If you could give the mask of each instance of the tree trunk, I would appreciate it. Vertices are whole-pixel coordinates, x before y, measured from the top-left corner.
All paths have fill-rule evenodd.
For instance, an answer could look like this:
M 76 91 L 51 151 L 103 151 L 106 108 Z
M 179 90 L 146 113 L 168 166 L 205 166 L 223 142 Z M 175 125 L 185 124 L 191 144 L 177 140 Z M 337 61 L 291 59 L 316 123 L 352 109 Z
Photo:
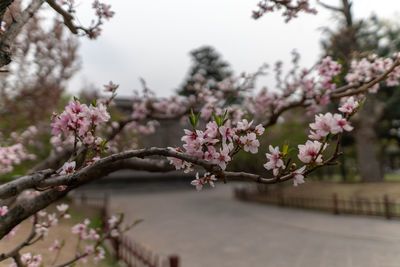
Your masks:
M 363 107 L 359 110 L 358 115 L 355 121 L 355 131 L 354 135 L 356 146 L 358 167 L 362 182 L 379 182 L 383 180 L 383 176 L 381 169 L 380 162 L 378 158 L 379 140 L 374 127 L 381 116 L 382 112 L 380 107 L 382 103 L 378 103 L 378 101 L 374 95 L 369 95 Z

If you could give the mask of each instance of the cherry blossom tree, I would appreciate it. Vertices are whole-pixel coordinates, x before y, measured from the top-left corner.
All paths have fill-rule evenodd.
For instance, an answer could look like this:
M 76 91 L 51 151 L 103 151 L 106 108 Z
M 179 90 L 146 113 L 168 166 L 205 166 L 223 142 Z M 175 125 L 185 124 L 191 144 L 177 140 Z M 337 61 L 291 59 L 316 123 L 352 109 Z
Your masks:
M 263 66 L 255 73 L 245 73 L 219 82 L 219 90 L 211 90 L 210 84 L 200 73 L 194 76 L 194 93 L 186 97 L 175 96 L 160 98 L 143 82 L 143 92 L 137 92 L 132 100 L 133 111 L 128 117 L 115 119 L 109 113 L 119 86 L 111 82 L 104 87 L 104 96 L 85 104 L 75 97 L 68 103 L 62 112 L 52 114 L 51 129 L 53 150 L 49 156 L 24 175 L 0 186 L 0 239 L 15 234 L 20 223 L 30 218 L 32 223 L 32 231 L 20 245 L 0 254 L 0 261 L 10 258 L 14 260 L 13 266 L 40 266 L 41 256 L 34 253 L 21 254 L 20 250 L 47 236 L 49 231 L 60 219 L 69 219 L 68 206 L 59 204 L 55 213 L 47 213 L 44 209 L 76 188 L 121 169 L 145 170 L 151 172 L 165 172 L 177 170 L 196 172 L 192 185 L 199 191 L 206 186 L 213 187 L 234 180 L 241 180 L 264 184 L 274 184 L 291 180 L 296 187 L 305 182 L 308 175 L 318 169 L 337 164 L 337 159 L 342 155 L 341 148 L 342 136 L 353 129 L 351 118 L 360 110 L 368 94 L 376 93 L 383 84 L 398 84 L 400 77 L 400 54 L 394 53 L 391 57 L 381 58 L 372 54 L 352 62 L 348 69 L 343 69 L 340 63 L 327 56 L 311 68 L 300 68 L 298 54 L 293 52 L 292 69 L 284 76 L 280 63 L 276 64 L 274 68 L 277 86 L 273 89 L 264 88 L 258 91 L 253 88 L 256 80 L 268 66 Z M 314 121 L 309 124 L 309 138 L 295 148 L 287 145 L 262 147 L 259 141 L 287 110 L 302 107 L 308 114 L 316 116 Z M 54 264 L 58 266 L 66 266 L 76 261 L 91 258 L 95 262 L 104 257 L 101 245 L 105 240 L 119 235 L 130 227 L 122 228 L 122 217 L 112 216 L 107 222 L 107 230 L 90 229 L 88 219 L 70 229 L 80 240 L 93 240 L 93 245 L 78 249 L 76 256 L 67 262 Z M 140 136 L 157 131 L 157 122 L 166 119 L 183 120 L 188 124 L 182 135 L 183 146 L 140 148 L 135 139 L 121 145 L 122 136 L 129 134 Z M 70 1 L 53 2 L 48 0 L 48 4 L 63 17 L 65 26 L 73 32 L 93 38 L 99 33 L 99 25 L 114 14 L 108 6 L 95 1 L 93 5 L 99 20 L 87 28 L 75 24 L 73 17 L 74 3 Z M 0 150 L 0 169 L 3 173 L 12 171 L 14 167 L 33 157 L 25 148 L 23 140 L 26 134 L 22 133 L 10 137 L 2 136 Z M 287 20 L 294 18 L 299 12 L 316 13 L 306 0 L 290 1 L 271 1 L 260 2 L 257 18 L 267 12 L 282 9 Z M 228 165 L 240 151 L 253 154 L 265 153 L 265 174 L 231 171 Z M 2 34 L 10 40 L 16 28 L 19 32 L 30 15 L 38 10 L 44 1 L 34 0 Z M 338 99 L 339 105 L 334 113 L 321 113 L 322 108 L 333 101 Z M 227 95 L 243 95 L 244 103 L 227 105 Z M 3 65 L 7 64 L 7 46 L 0 40 L 1 54 Z M 341 86 L 336 84 L 338 74 L 346 76 L 346 84 Z M 51 250 L 60 252 L 64 245 L 55 240 Z

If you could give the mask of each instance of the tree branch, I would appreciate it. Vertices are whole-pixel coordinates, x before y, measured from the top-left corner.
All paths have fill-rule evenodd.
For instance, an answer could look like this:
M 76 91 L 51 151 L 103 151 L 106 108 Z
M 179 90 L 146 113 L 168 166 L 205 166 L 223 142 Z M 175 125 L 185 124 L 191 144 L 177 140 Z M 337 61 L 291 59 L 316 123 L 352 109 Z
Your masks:
M 29 20 L 41 6 L 45 0 L 32 0 L 28 7 L 17 16 L 14 21 L 0 37 L 0 67 L 9 64 L 11 61 L 11 55 L 10 48 L 11 50 L 11 45 L 14 40 L 20 32 L 22 28 Z
M 54 171 L 50 169 L 47 170 L 39 171 L 35 173 L 24 176 L 0 186 L 0 199 L 6 199 L 13 196 L 16 196 L 25 189 L 32 188 L 37 185 L 42 181 L 47 178 L 52 174 L 54 173 Z
M 339 98 L 347 96 L 356 95 L 356 94 L 365 93 L 368 89 L 382 81 L 392 72 L 394 71 L 394 69 L 400 65 L 400 58 L 397 58 L 393 63 L 393 65 L 386 71 L 380 75 L 376 78 L 365 84 L 353 90 L 345 91 L 338 93 L 337 94 L 335 90 L 331 95 L 331 98 Z
M 26 239 L 16 247 L 7 253 L 4 253 L 0 254 L 0 261 L 2 261 L 8 258 L 13 257 L 18 267 L 19 266 L 18 263 L 20 260 L 19 251 L 24 247 L 30 245 L 30 241 L 36 236 L 35 227 L 35 226 L 37 222 L 37 215 L 34 215 L 34 218 L 32 222 L 32 228 L 30 233 Z
M 78 33 L 77 28 L 74 24 L 73 21 L 74 18 L 73 17 L 70 13 L 66 11 L 53 0 L 46 0 L 47 3 L 58 13 L 63 17 L 64 23 L 69 30 L 74 34 L 76 34 Z
M 327 4 L 319 0 L 316 2 L 323 7 L 330 10 L 337 12 L 341 12 L 342 13 L 344 12 L 343 9 Z

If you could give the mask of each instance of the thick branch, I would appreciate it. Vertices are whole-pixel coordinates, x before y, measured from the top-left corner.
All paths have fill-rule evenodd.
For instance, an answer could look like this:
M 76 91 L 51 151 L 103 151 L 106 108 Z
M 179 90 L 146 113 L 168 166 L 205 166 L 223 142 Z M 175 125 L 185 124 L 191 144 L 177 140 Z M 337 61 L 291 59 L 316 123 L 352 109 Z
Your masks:
M 0 67 L 9 64 L 11 61 L 11 55 L 10 48 L 11 50 L 11 45 L 14 40 L 20 32 L 22 28 L 29 20 L 41 6 L 45 0 L 32 0 L 28 7 L 16 17 L 14 21 L 0 37 Z
M 337 12 L 344 12 L 343 9 L 330 5 L 318 0 L 317 3 L 323 7 L 330 10 Z
M 4 0 L 0 1 L 0 21 L 2 21 L 5 13 L 8 7 L 12 4 L 14 0 Z
M 63 17 L 64 23 L 69 30 L 74 34 L 76 34 L 78 33 L 77 28 L 74 24 L 73 21 L 73 17 L 70 13 L 66 11 L 54 1 L 52 0 L 46 0 L 47 3 L 58 13 Z
M 0 186 L 0 199 L 5 199 L 14 196 L 16 196 L 21 192 L 26 189 L 35 187 L 36 185 L 40 184 L 40 182 L 47 178 L 52 174 L 54 173 L 54 171 L 49 169 L 50 170 L 45 170 L 21 177 L 17 179 L 7 183 Z

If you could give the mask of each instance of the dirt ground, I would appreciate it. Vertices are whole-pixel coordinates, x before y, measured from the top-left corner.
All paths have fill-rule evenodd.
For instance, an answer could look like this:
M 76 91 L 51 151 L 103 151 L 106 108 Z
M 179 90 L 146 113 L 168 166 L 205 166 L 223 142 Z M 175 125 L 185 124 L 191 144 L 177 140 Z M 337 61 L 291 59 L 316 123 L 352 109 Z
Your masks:
M 37 243 L 21 250 L 21 253 L 31 252 L 33 255 L 41 254 L 43 259 L 43 266 L 52 266 L 52 263 L 56 255 L 54 251 L 49 251 L 49 248 L 53 243 L 56 238 L 61 242 L 61 240 L 65 240 L 65 247 L 63 248 L 57 261 L 58 264 L 66 261 L 72 259 L 76 250 L 77 242 L 77 236 L 71 233 L 71 227 L 77 223 L 82 222 L 86 218 L 90 218 L 94 223 L 98 222 L 99 214 L 97 210 L 88 206 L 76 206 L 69 203 L 72 216 L 72 218 L 60 220 L 58 225 L 51 228 L 47 237 L 43 240 L 38 241 Z M 9 240 L 7 238 L 3 238 L 0 242 L 0 252 L 6 252 L 12 249 L 23 241 L 29 234 L 32 228 L 32 224 L 29 220 L 25 220 L 19 227 L 14 237 Z M 13 260 L 7 260 L 0 263 L 0 266 L 8 266 Z M 97 266 L 109 266 L 107 259 L 100 262 Z M 91 266 L 90 257 L 87 264 L 79 263 L 74 266 Z M 54 210 L 54 206 L 49 208 L 48 209 L 50 213 Z M 85 243 L 81 244 L 81 248 L 84 248 Z

